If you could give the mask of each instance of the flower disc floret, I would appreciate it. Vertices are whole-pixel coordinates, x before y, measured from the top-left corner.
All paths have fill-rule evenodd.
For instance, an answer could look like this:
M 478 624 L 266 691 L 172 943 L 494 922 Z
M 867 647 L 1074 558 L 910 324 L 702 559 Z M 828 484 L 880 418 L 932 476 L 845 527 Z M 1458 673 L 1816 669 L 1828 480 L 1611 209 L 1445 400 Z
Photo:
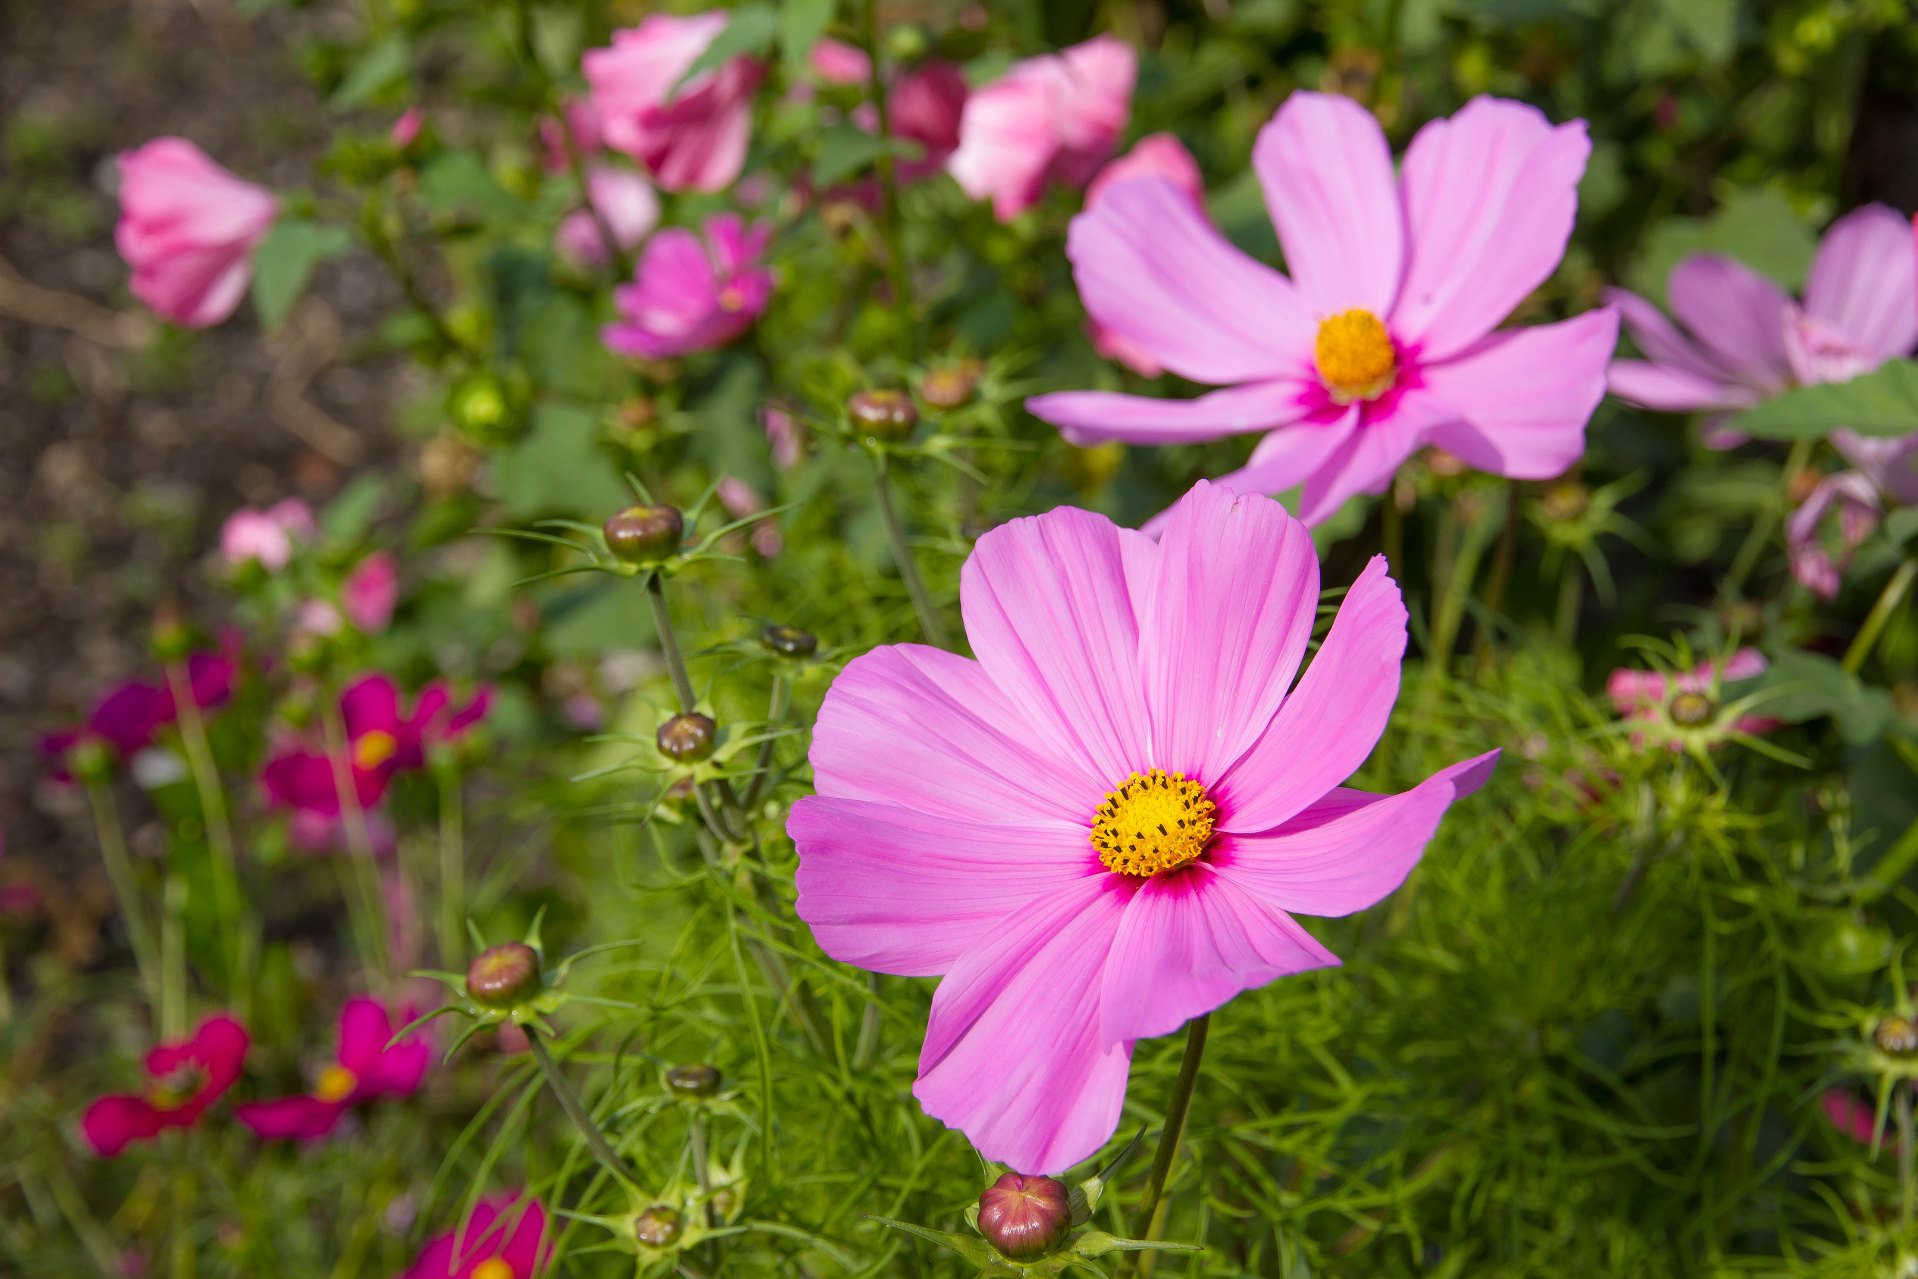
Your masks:
M 1201 784 L 1178 773 L 1155 768 L 1143 773 L 1135 772 L 1106 796 L 1096 811 L 1090 838 L 1106 868 L 1123 875 L 1148 876 L 1186 866 L 1199 858 L 1212 834 L 1218 809 Z

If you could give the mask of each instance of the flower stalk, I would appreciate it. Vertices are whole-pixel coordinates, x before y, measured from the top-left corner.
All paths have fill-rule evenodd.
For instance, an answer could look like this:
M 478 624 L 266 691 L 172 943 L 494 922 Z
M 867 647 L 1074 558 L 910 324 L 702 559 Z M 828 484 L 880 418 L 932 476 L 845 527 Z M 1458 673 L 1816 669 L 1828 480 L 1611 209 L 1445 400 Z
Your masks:
M 327 750 L 347 838 L 351 868 L 348 876 L 362 916 L 363 948 L 380 990 L 388 989 L 391 983 L 390 961 L 387 952 L 387 928 L 378 879 L 378 873 L 365 812 L 360 802 L 350 760 L 350 745 L 339 703 L 338 690 L 329 689 L 322 701 Z
M 881 233 L 885 245 L 887 274 L 893 296 L 893 304 L 913 358 L 918 359 L 920 336 L 905 255 L 899 207 L 896 161 L 893 149 L 890 110 L 883 69 L 878 0 L 866 0 L 863 9 L 862 38 L 868 62 L 868 90 L 875 116 L 875 134 L 880 146 L 875 164 L 881 195 Z
M 1157 1219 L 1164 1188 L 1181 1142 L 1189 1106 L 1194 1092 L 1209 1029 L 1209 1012 L 1188 1022 L 1185 1049 L 1147 1181 L 1134 1229 L 1135 1238 L 1151 1241 L 1157 1237 Z M 1136 1269 L 1138 1253 L 1128 1253 L 1120 1264 L 1118 1279 L 1127 1279 Z
M 178 710 L 181 739 L 196 786 L 209 843 L 215 853 L 212 880 L 219 914 L 229 936 L 231 997 L 238 1016 L 244 1021 L 251 1011 L 251 978 L 255 943 L 253 926 L 241 888 L 237 846 L 232 831 L 224 786 L 211 751 L 203 717 L 184 663 L 168 663 L 166 674 Z
M 897 509 L 888 463 L 884 456 L 875 457 L 875 495 L 896 566 L 914 607 L 925 640 L 936 647 L 949 648 L 949 640 L 935 604 L 920 574 Z
M 545 1043 L 544 1034 L 536 1025 L 524 1025 L 524 1029 L 532 1053 L 550 1089 L 563 1110 L 600 1163 L 620 1181 L 630 1187 L 637 1187 L 637 1182 L 564 1076 Z
M 111 791 L 103 781 L 89 780 L 85 785 L 97 838 L 112 886 L 118 899 L 140 981 L 154 1016 L 158 1019 L 161 1009 L 159 954 L 152 929 L 141 902 L 137 878 L 129 855 Z
M 1912 586 L 1914 578 L 1918 576 L 1918 556 L 1906 556 L 1887 583 L 1846 652 L 1842 662 L 1844 670 L 1855 675 L 1862 667 L 1891 619 L 1902 605 Z

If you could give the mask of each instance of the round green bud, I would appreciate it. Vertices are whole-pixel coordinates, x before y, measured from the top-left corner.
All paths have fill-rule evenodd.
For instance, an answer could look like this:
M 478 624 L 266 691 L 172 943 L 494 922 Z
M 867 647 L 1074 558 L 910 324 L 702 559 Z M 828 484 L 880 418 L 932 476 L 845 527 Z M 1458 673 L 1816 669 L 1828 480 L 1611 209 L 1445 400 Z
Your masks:
M 666 504 L 633 506 L 607 519 L 602 529 L 609 552 L 622 561 L 635 564 L 656 563 L 669 557 L 680 549 L 684 535 L 684 518 L 678 509 Z
M 472 960 L 467 973 L 466 986 L 469 999 L 483 1008 L 503 1010 L 524 1002 L 538 992 L 541 984 L 540 956 L 530 945 L 515 941 L 488 947 Z
M 688 763 L 704 760 L 711 755 L 715 743 L 716 723 L 709 717 L 696 712 L 686 712 L 674 716 L 661 725 L 656 733 L 656 743 L 660 753 L 677 762 Z

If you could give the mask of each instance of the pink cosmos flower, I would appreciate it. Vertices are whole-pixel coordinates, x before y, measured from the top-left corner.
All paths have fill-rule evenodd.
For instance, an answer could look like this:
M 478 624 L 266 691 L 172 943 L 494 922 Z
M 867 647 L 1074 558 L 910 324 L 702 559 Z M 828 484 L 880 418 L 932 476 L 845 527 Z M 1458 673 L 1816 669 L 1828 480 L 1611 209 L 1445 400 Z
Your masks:
M 602 141 L 597 117 L 590 100 L 571 99 L 565 102 L 562 109 L 563 121 L 550 118 L 542 119 L 539 124 L 539 135 L 543 150 L 542 166 L 549 172 L 558 173 L 569 171 L 572 161 L 567 145 L 570 132 L 572 145 L 582 157 L 589 157 L 601 149 Z
M 936 992 L 914 1092 L 930 1115 L 964 1131 L 983 1155 L 1027 1173 L 1060 1171 L 1094 1153 L 1116 1129 L 1133 1047 L 1274 978 L 1339 963 L 1290 914 L 1344 915 L 1368 907 L 1402 883 L 1452 801 L 1482 784 L 1498 752 L 1457 763 L 1401 795 L 1375 795 L 1339 786 L 1371 753 L 1397 696 L 1407 614 L 1381 556 L 1360 573 L 1305 675 L 1292 686 L 1312 633 L 1321 586 L 1310 535 L 1274 502 L 1201 482 L 1173 508 L 1161 542 L 1071 507 L 1006 523 L 981 537 L 961 574 L 961 606 L 976 661 L 922 645 L 883 646 L 850 662 L 827 693 L 810 749 L 818 793 L 797 803 L 787 825 L 799 852 L 797 908 L 828 955 L 879 972 L 944 978 Z
M 93 1102 L 82 1119 L 82 1132 L 89 1145 L 102 1157 L 118 1156 L 130 1143 L 152 1139 L 168 1129 L 190 1127 L 240 1077 L 250 1040 L 244 1027 L 228 1016 L 218 1015 L 203 1021 L 189 1040 L 153 1047 L 145 1060 L 145 1071 L 150 1081 L 143 1093 L 105 1096 Z
M 288 498 L 266 509 L 242 508 L 232 513 L 223 524 L 220 539 L 222 557 L 232 567 L 255 561 L 269 573 L 277 573 L 290 563 L 296 541 L 311 539 L 317 532 L 311 508 L 299 498 Z
M 250 279 L 250 255 L 272 226 L 278 207 L 271 193 L 228 172 L 183 138 L 163 137 L 119 157 L 121 216 L 114 235 L 120 254 L 132 269 L 131 292 L 156 313 L 187 328 L 207 327 L 223 321 L 236 309 Z
M 991 198 L 998 220 L 1008 221 L 1039 200 L 1048 182 L 1083 188 L 1111 153 L 1127 122 L 1136 74 L 1136 56 L 1130 46 L 1112 36 L 1103 35 L 1055 54 L 1016 62 L 1001 79 L 972 92 L 964 104 L 959 143 L 946 168 L 973 199 Z
M 725 12 L 712 12 L 689 16 L 649 15 L 637 28 L 615 31 L 612 46 L 585 52 L 581 67 L 591 89 L 593 110 L 605 145 L 635 158 L 669 191 L 719 191 L 735 181 L 743 168 L 750 134 L 752 99 L 764 69 L 752 58 L 736 57 L 692 78 L 675 92 L 673 88 L 729 23 Z
M 737 215 L 727 213 L 709 219 L 703 237 L 680 227 L 661 231 L 650 240 L 637 267 L 635 283 L 615 289 L 614 300 L 622 321 L 602 328 L 602 340 L 613 352 L 641 358 L 664 359 L 723 346 L 744 333 L 764 310 L 770 298 L 774 275 L 761 262 L 772 231 L 765 225 L 746 226 Z
M 124 760 L 152 745 L 161 731 L 178 720 L 179 705 L 168 681 L 128 680 L 113 686 L 94 703 L 84 723 L 44 734 L 39 745 L 53 781 L 65 783 L 73 780 L 65 764 L 66 753 L 83 740 L 98 740 L 111 747 L 115 755 Z M 238 630 L 222 630 L 217 651 L 197 651 L 186 658 L 187 683 L 196 707 L 204 711 L 224 705 L 231 697 L 238 677 L 242 640 Z
M 602 230 L 592 211 L 596 209 L 620 250 L 631 251 L 650 233 L 659 220 L 659 204 L 650 184 L 636 172 L 598 164 L 589 171 L 586 187 L 591 209 L 583 207 L 568 214 L 560 223 L 553 243 L 559 256 L 578 267 L 604 266 L 610 259 Z
M 386 675 L 372 674 L 361 678 L 341 692 L 339 707 L 347 741 L 348 768 L 361 809 L 369 809 L 382 799 L 394 775 L 424 767 L 430 747 L 453 741 L 484 718 L 490 704 L 490 689 L 482 688 L 465 706 L 454 706 L 448 686 L 438 680 L 423 689 L 412 712 L 405 711 L 397 685 Z M 337 819 L 342 813 L 342 800 L 331 761 L 322 742 L 294 741 L 283 745 L 266 763 L 261 779 L 270 803 L 308 818 Z
M 1557 476 L 1583 452 L 1585 423 L 1601 397 L 1617 316 L 1603 309 L 1558 323 L 1494 333 L 1496 325 L 1555 270 L 1568 240 L 1589 145 L 1582 121 L 1555 127 L 1530 105 L 1482 97 L 1419 130 L 1396 177 L 1384 134 L 1366 109 L 1343 97 L 1297 91 L 1261 132 L 1253 157 L 1292 275 L 1286 278 L 1232 248 L 1173 182 L 1148 177 L 1117 182 L 1072 223 L 1068 249 L 1090 318 L 1184 378 L 1228 388 L 1182 402 L 1102 392 L 1057 392 L 1028 401 L 1029 409 L 1078 444 L 1194 442 L 1267 431 L 1245 467 L 1220 480 L 1238 491 L 1275 493 L 1303 484 L 1299 518 L 1317 525 L 1354 494 L 1383 492 L 1401 463 L 1423 445 L 1433 444 L 1478 469 L 1519 479 Z
M 1622 719 L 1653 725 L 1670 725 L 1682 730 L 1711 728 L 1717 716 L 1716 695 L 1722 685 L 1757 677 L 1769 667 L 1765 657 L 1754 648 L 1739 649 L 1724 661 L 1710 660 L 1688 671 L 1668 675 L 1664 672 L 1621 669 L 1613 671 L 1607 681 L 1606 694 Z M 1730 731 L 1756 736 L 1777 729 L 1779 721 L 1764 716 L 1740 715 L 1729 724 Z M 1673 739 L 1669 744 L 1672 750 L 1681 749 L 1682 743 Z M 1642 734 L 1634 734 L 1635 743 L 1645 740 Z
M 527 1198 L 522 1207 L 519 1195 L 489 1197 L 477 1204 L 461 1226 L 431 1240 L 399 1279 L 533 1279 L 552 1254 L 552 1243 L 546 1239 L 547 1213 L 538 1199 Z
M 384 631 L 390 623 L 398 598 L 398 570 L 396 557 L 390 551 L 376 551 L 369 555 L 351 570 L 341 584 L 341 603 L 349 620 L 364 633 L 374 634 Z
M 896 178 L 903 182 L 919 181 L 943 170 L 961 142 L 961 123 L 969 92 L 962 70 L 953 63 L 937 58 L 923 61 L 894 77 L 887 91 L 888 122 L 892 137 L 919 144 L 918 154 L 901 158 L 896 165 Z M 823 38 L 809 53 L 810 66 L 821 79 L 834 84 L 864 85 L 870 77 L 870 62 L 863 50 L 839 41 Z M 870 132 L 877 128 L 877 114 L 868 102 L 853 114 L 854 123 Z M 872 194 L 862 189 L 857 194 L 862 198 Z
M 341 1014 L 336 1061 L 320 1072 L 311 1094 L 237 1105 L 234 1116 L 260 1137 L 271 1140 L 317 1141 L 331 1133 L 352 1107 L 386 1096 L 406 1097 L 418 1089 L 432 1058 L 432 1044 L 417 1032 L 391 1048 L 387 1046 L 394 1033 L 413 1018 L 410 1009 L 396 1025 L 381 1002 L 367 998 L 348 1000 Z
M 1107 191 L 1116 183 L 1142 177 L 1158 177 L 1168 181 L 1187 198 L 1200 219 L 1208 220 L 1203 201 L 1203 180 L 1193 156 L 1176 137 L 1166 132 L 1143 137 L 1127 154 L 1102 168 L 1087 190 L 1085 209 L 1095 208 Z M 1122 334 L 1089 318 L 1088 325 L 1096 351 L 1103 357 L 1118 360 L 1143 376 L 1156 377 L 1165 371 L 1149 352 L 1130 341 Z

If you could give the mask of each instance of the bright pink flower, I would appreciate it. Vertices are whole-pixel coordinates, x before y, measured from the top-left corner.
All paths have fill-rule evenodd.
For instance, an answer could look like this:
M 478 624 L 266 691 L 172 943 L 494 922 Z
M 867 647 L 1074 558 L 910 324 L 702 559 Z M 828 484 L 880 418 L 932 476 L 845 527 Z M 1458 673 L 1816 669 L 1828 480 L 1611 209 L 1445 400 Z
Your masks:
M 398 570 L 396 557 L 389 551 L 377 551 L 370 554 L 351 570 L 341 584 L 341 602 L 347 616 L 362 633 L 374 634 L 384 631 L 390 623 L 398 598 Z
M 622 321 L 602 328 L 602 341 L 615 353 L 642 358 L 663 359 L 724 346 L 745 332 L 765 308 L 770 298 L 774 275 L 761 262 L 770 237 L 770 228 L 761 224 L 748 228 L 738 216 L 730 213 L 713 217 L 705 224 L 704 237 L 679 227 L 658 232 L 648 243 L 637 267 L 635 283 L 615 289 L 614 300 Z
M 941 172 L 961 144 L 961 124 L 969 92 L 962 70 L 953 63 L 931 58 L 896 77 L 887 92 L 889 124 L 892 136 L 918 145 L 918 154 L 902 156 L 896 166 L 896 179 L 902 182 L 917 182 Z M 868 107 L 863 109 L 855 121 L 870 131 L 877 128 L 876 114 Z
M 476 1204 L 468 1218 L 457 1228 L 429 1241 L 412 1266 L 398 1279 L 534 1279 L 552 1253 L 552 1243 L 546 1239 L 547 1215 L 538 1199 L 527 1198 L 522 1208 L 519 1195 L 491 1197 Z
M 140 300 L 161 316 L 187 327 L 207 327 L 228 318 L 237 307 L 250 279 L 250 254 L 267 233 L 278 211 L 272 194 L 229 173 L 187 140 L 166 136 L 119 156 L 121 216 L 114 235 L 121 255 L 133 270 L 131 289 Z
M 347 766 L 362 810 L 379 803 L 394 775 L 424 767 L 430 747 L 453 741 L 484 717 L 490 705 L 490 690 L 482 688 L 466 705 L 455 708 L 448 687 L 438 680 L 423 689 L 412 712 L 405 711 L 397 685 L 383 674 L 364 676 L 341 692 L 339 707 L 346 735 Z M 294 742 L 286 745 L 267 761 L 261 780 L 271 804 L 313 818 L 339 818 L 343 808 L 332 761 L 322 743 Z
M 254 561 L 270 573 L 278 573 L 291 561 L 296 541 L 311 539 L 317 532 L 310 507 L 299 498 L 288 498 L 265 509 L 241 508 L 233 512 L 223 524 L 220 536 L 221 553 L 227 564 L 235 566 Z
M 1206 219 L 1202 176 L 1192 155 L 1175 136 L 1162 132 L 1141 139 L 1126 155 L 1105 166 L 1087 189 L 1085 208 L 1091 210 L 1114 184 L 1138 178 L 1157 177 L 1168 181 L 1189 200 L 1198 217 Z M 1105 358 L 1118 360 L 1143 376 L 1155 377 L 1165 371 L 1150 353 L 1111 328 L 1089 319 L 1088 324 L 1096 351 Z
M 996 217 L 1006 222 L 1039 200 L 1048 181 L 1083 188 L 1111 153 L 1127 122 L 1136 73 L 1136 56 L 1128 44 L 1104 34 L 1056 55 L 1046 55 L 1015 63 L 1000 80 L 974 91 L 964 102 L 959 144 L 946 166 L 959 185 L 975 199 L 991 197 Z
M 83 724 L 44 734 L 39 745 L 53 781 L 72 782 L 64 761 L 68 750 L 83 740 L 99 740 L 112 748 L 117 757 L 125 759 L 152 745 L 160 732 L 178 719 L 179 706 L 169 682 L 133 680 L 114 685 L 95 703 Z M 242 642 L 238 631 L 227 628 L 220 633 L 218 650 L 195 652 L 186 658 L 187 683 L 197 709 L 214 709 L 229 701 L 238 677 Z
M 1672 674 L 1618 668 L 1608 678 L 1606 692 L 1615 709 L 1624 720 L 1685 730 L 1710 731 L 1718 727 L 1716 698 L 1723 685 L 1754 678 L 1769 668 L 1765 657 L 1754 648 L 1739 649 L 1723 662 L 1709 660 L 1689 671 Z M 1729 726 L 1731 731 L 1755 736 L 1765 734 L 1778 727 L 1778 720 L 1754 715 L 1740 715 Z M 1673 750 L 1682 749 L 1682 742 L 1674 738 L 1669 744 Z M 1634 734 L 1634 741 L 1644 741 L 1643 734 Z
M 543 166 L 547 171 L 555 173 L 567 172 L 571 167 L 572 158 L 568 151 L 567 134 L 571 133 L 571 143 L 582 159 L 589 158 L 601 149 L 602 143 L 597 116 L 589 100 L 572 99 L 563 105 L 564 124 L 559 120 L 549 118 L 539 121 L 539 134 L 543 150 Z
M 135 1141 L 148 1140 L 169 1129 L 190 1127 L 240 1076 L 250 1042 L 245 1028 L 232 1018 L 219 1014 L 202 1022 L 189 1040 L 154 1047 L 144 1061 L 150 1081 L 144 1093 L 102 1096 L 89 1107 L 82 1120 L 82 1134 L 99 1156 L 114 1157 Z
M 1398 691 L 1407 615 L 1381 556 L 1360 573 L 1305 675 L 1292 687 L 1313 630 L 1321 587 L 1310 535 L 1276 503 L 1201 482 L 1173 508 L 1161 542 L 1071 507 L 1007 523 L 982 537 L 961 573 L 961 604 L 975 660 L 920 645 L 883 646 L 850 662 L 825 697 L 810 750 L 818 794 L 798 801 L 787 826 L 800 854 L 798 911 L 830 956 L 883 973 L 940 976 L 914 1092 L 928 1113 L 965 1132 L 984 1156 L 1030 1173 L 1059 1171 L 1093 1154 L 1116 1129 L 1133 1046 L 1281 976 L 1339 963 L 1290 914 L 1344 915 L 1370 906 L 1403 882 L 1452 800 L 1477 788 L 1493 767 L 1496 751 L 1452 766 L 1399 796 L 1341 788 L 1381 735 Z
M 1829 600 L 1837 596 L 1843 575 L 1856 551 L 1877 527 L 1881 512 L 1880 493 L 1861 471 L 1848 471 L 1822 479 L 1802 505 L 1785 521 L 1785 532 L 1790 568 L 1795 579 L 1822 599 Z M 1836 508 L 1838 544 L 1836 552 L 1827 549 L 1821 532 L 1829 514 Z
M 1873 1106 L 1845 1089 L 1833 1088 L 1825 1091 L 1821 1096 L 1821 1108 L 1834 1127 L 1860 1144 L 1870 1145 L 1877 1135 L 1876 1113 Z
M 718 499 L 727 512 L 736 519 L 748 517 L 764 509 L 764 501 L 760 494 L 747 482 L 735 476 L 725 476 L 719 482 L 715 491 Z M 750 531 L 753 549 L 763 557 L 770 558 L 778 554 L 783 548 L 783 540 L 775 519 L 767 518 L 756 523 Z
M 649 183 L 636 172 L 598 164 L 589 171 L 586 191 L 592 207 L 575 210 L 563 219 L 555 234 L 555 250 L 562 258 L 580 267 L 602 266 L 610 260 L 604 235 L 592 210 L 597 210 L 621 252 L 633 249 L 653 230 L 659 219 L 659 202 Z
M 234 1116 L 259 1136 L 271 1140 L 316 1141 L 330 1134 L 351 1108 L 386 1096 L 406 1097 L 418 1089 L 434 1052 L 430 1040 L 417 1032 L 391 1048 L 387 1046 L 394 1033 L 413 1018 L 409 1009 L 396 1024 L 380 1002 L 366 997 L 349 1000 L 341 1013 L 336 1061 L 319 1073 L 311 1094 L 237 1105 Z
M 404 111 L 396 120 L 389 132 L 389 141 L 395 148 L 404 149 L 412 145 L 419 138 L 425 119 L 423 108 L 415 106 Z
M 750 134 L 752 97 L 764 72 L 756 60 L 740 56 L 693 77 L 675 92 L 674 87 L 729 23 L 726 13 L 716 12 L 683 17 L 651 14 L 635 29 L 615 31 L 611 47 L 586 51 L 581 66 L 592 93 L 592 105 L 604 143 L 642 163 L 666 191 L 719 191 L 734 181 L 743 169 Z
M 1182 377 L 1227 388 L 1192 400 L 1164 400 L 1104 392 L 1065 392 L 1036 397 L 1027 406 L 1075 442 L 1176 443 L 1268 431 L 1245 467 L 1220 481 L 1244 492 L 1276 493 L 1303 484 L 1299 517 L 1316 525 L 1354 494 L 1382 492 L 1404 459 L 1430 443 L 1478 469 L 1520 479 L 1556 476 L 1583 453 L 1585 424 L 1602 395 L 1618 317 L 1603 309 L 1563 322 L 1498 333 L 1493 328 L 1556 269 L 1573 225 L 1577 184 L 1590 148 L 1582 121 L 1554 127 L 1534 107 L 1483 97 L 1419 130 L 1396 177 L 1384 133 L 1367 110 L 1346 98 L 1298 91 L 1261 132 L 1253 157 L 1292 275 L 1290 280 L 1232 248 L 1173 182 L 1148 177 L 1118 182 L 1073 222 L 1068 245 L 1080 293 L 1091 318 Z

